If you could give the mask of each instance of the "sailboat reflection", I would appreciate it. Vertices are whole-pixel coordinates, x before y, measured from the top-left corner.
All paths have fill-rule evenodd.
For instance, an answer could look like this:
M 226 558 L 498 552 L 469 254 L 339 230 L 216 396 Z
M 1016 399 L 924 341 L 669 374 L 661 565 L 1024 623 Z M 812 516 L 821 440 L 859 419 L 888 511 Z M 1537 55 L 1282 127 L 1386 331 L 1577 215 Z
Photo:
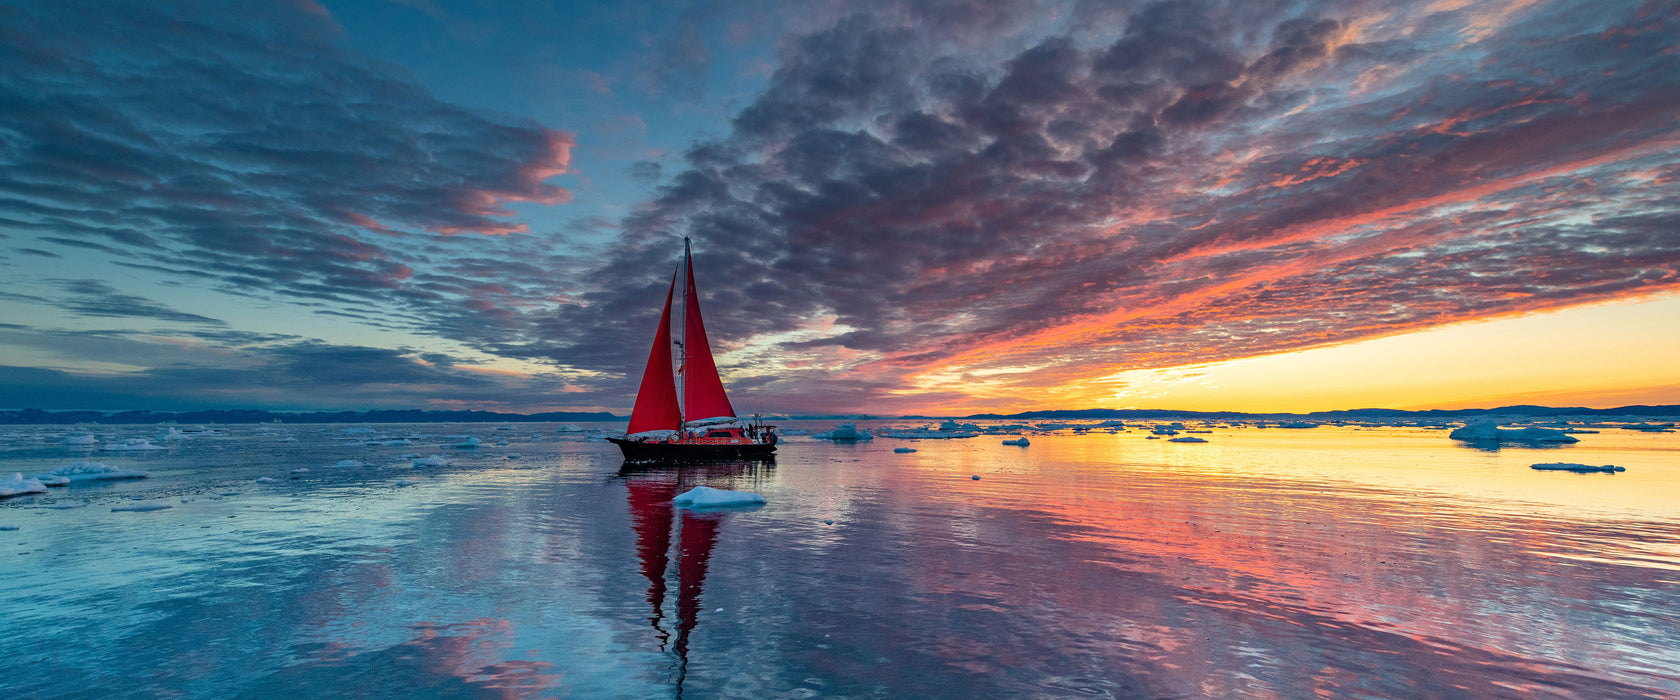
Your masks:
M 741 461 L 710 464 L 676 465 L 625 464 L 617 475 L 626 481 L 628 505 L 642 572 L 649 582 L 647 597 L 652 613 L 648 619 L 658 638 L 661 651 L 675 651 L 678 663 L 677 689 L 680 693 L 687 666 L 689 637 L 698 621 L 702 588 L 711 553 L 728 512 L 697 512 L 673 507 L 672 498 L 698 485 L 728 488 L 740 481 L 755 482 L 775 466 L 773 461 Z M 673 531 L 676 539 L 676 626 L 674 643 L 666 616 L 667 574 L 670 569 Z

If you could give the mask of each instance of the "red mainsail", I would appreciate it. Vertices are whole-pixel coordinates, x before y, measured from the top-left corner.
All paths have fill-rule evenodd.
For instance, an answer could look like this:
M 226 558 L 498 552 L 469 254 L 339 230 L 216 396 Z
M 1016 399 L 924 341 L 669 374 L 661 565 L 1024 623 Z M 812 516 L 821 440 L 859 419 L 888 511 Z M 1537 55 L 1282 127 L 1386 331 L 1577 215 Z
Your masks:
M 688 422 L 693 423 L 721 417 L 734 418 L 736 415 L 725 392 L 715 365 L 701 317 L 695 283 L 691 255 L 685 238 L 686 285 L 685 324 L 684 338 L 685 356 L 683 404 Z M 638 409 L 642 399 L 638 398 Z M 644 378 L 644 390 L 647 385 Z
M 627 432 L 631 434 L 657 430 L 676 430 L 681 427 L 682 419 L 672 373 L 670 322 L 671 305 L 676 281 L 674 275 L 667 295 L 654 342 L 631 415 Z M 688 287 L 692 290 L 692 270 Z M 714 369 L 712 381 L 717 382 Z

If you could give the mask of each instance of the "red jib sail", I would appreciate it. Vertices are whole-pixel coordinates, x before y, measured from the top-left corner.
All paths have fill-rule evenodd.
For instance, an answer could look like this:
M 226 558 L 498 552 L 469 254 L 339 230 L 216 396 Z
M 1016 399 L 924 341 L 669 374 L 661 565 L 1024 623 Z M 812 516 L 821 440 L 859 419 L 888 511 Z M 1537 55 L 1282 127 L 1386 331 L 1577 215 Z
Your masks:
M 685 259 L 687 267 L 684 344 L 685 348 L 684 389 L 683 404 L 689 424 L 715 418 L 734 418 L 736 415 L 722 385 L 712 355 L 701 317 L 695 284 L 691 256 L 685 239 Z M 642 399 L 638 398 L 638 409 Z
M 632 412 L 627 432 L 631 434 L 656 430 L 676 430 L 680 428 L 682 419 L 672 374 L 670 323 L 671 304 L 676 280 L 674 275 L 668 291 L 653 345 Z

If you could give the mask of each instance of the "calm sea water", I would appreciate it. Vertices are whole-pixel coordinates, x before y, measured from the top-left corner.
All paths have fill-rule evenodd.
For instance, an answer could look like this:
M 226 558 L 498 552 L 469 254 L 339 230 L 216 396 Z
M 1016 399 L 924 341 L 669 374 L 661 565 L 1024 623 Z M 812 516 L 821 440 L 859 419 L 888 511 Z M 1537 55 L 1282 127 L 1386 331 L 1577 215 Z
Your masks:
M 89 452 L 52 444 L 85 430 L 56 426 L 0 430 L 0 472 L 45 471 L 84 459 L 153 473 L 148 480 L 77 485 L 1 502 L 0 572 L 0 697 L 1110 697 L 1407 698 L 1430 697 L 1680 697 L 1680 435 L 1607 430 L 1566 448 L 1477 450 L 1452 443 L 1443 432 L 1410 428 L 1215 429 L 1205 445 L 1146 440 L 1143 432 L 1031 435 L 1031 447 L 1001 446 L 1001 438 L 832 444 L 790 436 L 775 463 L 625 470 L 613 446 L 543 424 L 373 426 L 379 435 L 344 435 L 344 426 L 233 426 L 152 452 Z M 699 514 L 671 508 L 670 497 L 697 484 L 762 493 L 767 506 Z M 1535 472 L 1532 462 L 1622 464 L 1628 471 L 1612 475 Z M 158 427 L 93 427 L 104 444 L 157 435 Z M 414 468 L 404 454 L 445 454 L 451 466 Z M 172 505 L 167 511 L 112 512 L 137 500 Z M 449 449 L 463 434 L 480 438 L 483 448 Z M 358 444 L 408 434 L 410 445 Z

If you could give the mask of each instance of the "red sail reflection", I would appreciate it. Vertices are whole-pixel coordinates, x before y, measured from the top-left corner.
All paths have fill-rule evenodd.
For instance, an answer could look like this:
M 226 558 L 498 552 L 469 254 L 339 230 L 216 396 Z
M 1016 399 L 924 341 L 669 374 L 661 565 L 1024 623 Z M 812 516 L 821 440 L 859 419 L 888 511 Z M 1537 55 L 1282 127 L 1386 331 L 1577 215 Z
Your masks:
M 682 509 L 680 519 L 672 502 L 675 496 L 697 485 L 730 486 L 735 478 L 757 475 L 761 464 L 752 462 L 733 462 L 707 465 L 679 466 L 626 465 L 619 473 L 627 484 L 627 498 L 641 569 L 649 584 L 647 599 L 652 611 L 649 620 L 658 637 L 663 652 L 671 634 L 664 626 L 668 571 L 672 568 L 670 550 L 675 524 L 677 545 L 676 556 L 676 639 L 671 648 L 678 654 L 680 666 L 686 667 L 689 635 L 698 623 L 703 585 L 708 570 L 710 557 L 727 514 L 719 512 L 697 513 Z

